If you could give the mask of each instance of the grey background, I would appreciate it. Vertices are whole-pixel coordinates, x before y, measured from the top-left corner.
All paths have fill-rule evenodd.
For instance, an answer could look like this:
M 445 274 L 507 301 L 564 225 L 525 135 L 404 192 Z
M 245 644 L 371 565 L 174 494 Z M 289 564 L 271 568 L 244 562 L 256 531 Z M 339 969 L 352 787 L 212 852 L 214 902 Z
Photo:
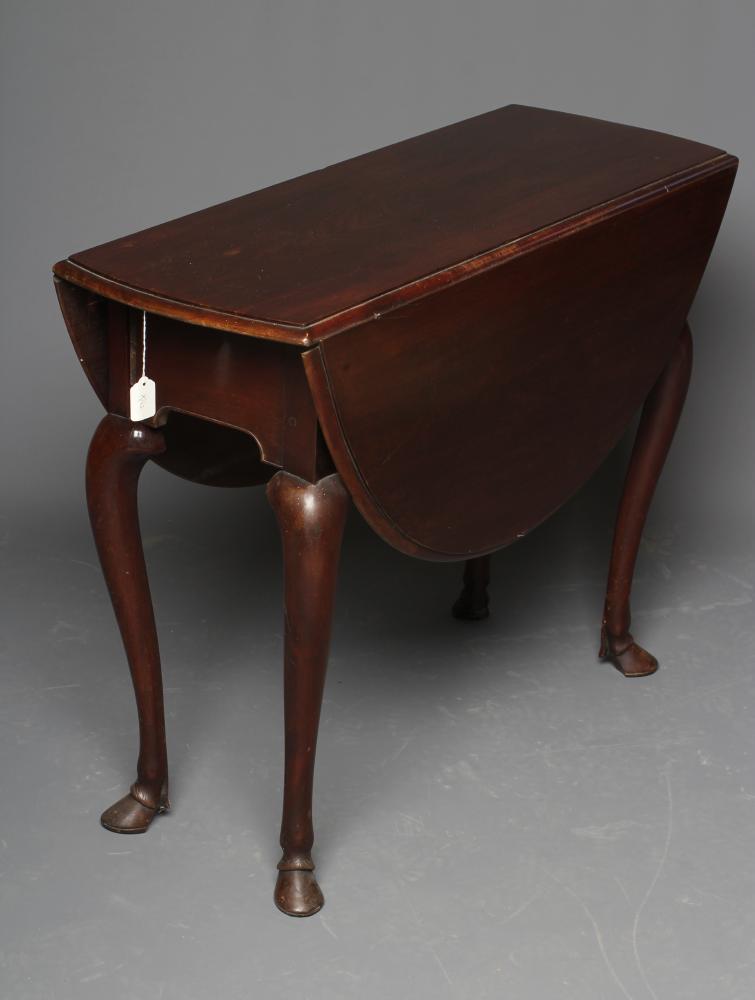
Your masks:
M 752 696 L 753 313 L 755 10 L 751 2 L 412 2 L 42 2 L 6 0 L 2 6 L 2 525 L 0 981 L 8 998 L 405 997 L 745 998 L 753 991 Z M 556 108 L 676 133 L 728 149 L 742 159 L 729 209 L 691 317 L 697 353 L 690 399 L 649 521 L 634 593 L 636 630 L 663 662 L 657 677 L 631 684 L 594 660 L 604 570 L 627 444 L 555 519 L 494 561 L 494 618 L 479 627 L 461 628 L 447 617 L 460 569 L 410 561 L 385 547 L 353 516 L 346 539 L 332 659 L 321 731 L 316 807 L 318 868 L 328 901 L 322 915 L 297 923 L 278 914 L 271 901 L 280 783 L 280 577 L 274 524 L 259 492 L 203 490 L 148 468 L 142 482 L 143 523 L 165 663 L 174 811 L 143 838 L 115 838 L 99 828 L 96 817 L 132 778 L 135 720 L 126 670 L 86 522 L 81 483 L 85 449 L 101 412 L 70 347 L 52 290 L 50 266 L 67 253 L 511 101 Z

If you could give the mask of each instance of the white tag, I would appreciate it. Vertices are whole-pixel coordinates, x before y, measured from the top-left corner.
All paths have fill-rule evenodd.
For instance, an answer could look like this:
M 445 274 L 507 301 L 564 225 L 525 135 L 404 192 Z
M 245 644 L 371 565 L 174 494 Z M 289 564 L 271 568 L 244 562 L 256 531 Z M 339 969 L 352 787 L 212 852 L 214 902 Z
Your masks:
M 132 421 L 141 421 L 156 415 L 156 386 L 153 380 L 143 375 L 130 387 L 130 417 Z

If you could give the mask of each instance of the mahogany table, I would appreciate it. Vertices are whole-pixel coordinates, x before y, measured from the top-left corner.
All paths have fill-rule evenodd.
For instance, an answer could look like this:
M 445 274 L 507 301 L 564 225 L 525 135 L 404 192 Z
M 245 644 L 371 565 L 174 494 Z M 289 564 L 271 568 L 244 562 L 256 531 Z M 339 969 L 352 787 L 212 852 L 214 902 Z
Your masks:
M 136 493 L 138 476 L 147 459 L 189 480 L 220 486 L 264 484 L 282 534 L 285 581 L 285 786 L 275 902 L 286 913 L 302 916 L 317 912 L 324 900 L 313 874 L 312 782 L 340 544 L 349 498 L 380 537 L 404 553 L 429 560 L 465 560 L 464 587 L 453 614 L 471 620 L 487 616 L 488 556 L 540 524 L 589 478 L 645 402 L 616 522 L 599 654 L 629 677 L 651 674 L 658 664 L 630 635 L 629 591 L 643 524 L 685 397 L 692 361 L 686 318 L 720 225 L 738 162 L 719 149 L 658 133 L 576 116 L 514 105 L 384 148 L 74 255 L 53 267 L 60 305 L 79 360 L 107 413 L 94 434 L 87 461 L 87 493 L 93 531 L 131 669 L 139 717 L 138 775 L 128 794 L 103 813 L 102 825 L 118 833 L 141 833 L 169 806 L 162 684 L 156 632 L 138 525 Z M 156 383 L 154 407 L 142 375 Z

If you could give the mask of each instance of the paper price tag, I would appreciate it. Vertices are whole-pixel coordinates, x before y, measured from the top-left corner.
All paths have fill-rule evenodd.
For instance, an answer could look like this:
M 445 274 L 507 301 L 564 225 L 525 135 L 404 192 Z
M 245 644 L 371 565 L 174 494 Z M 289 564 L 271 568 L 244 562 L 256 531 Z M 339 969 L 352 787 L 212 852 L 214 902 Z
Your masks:
M 142 376 L 130 389 L 130 417 L 132 421 L 141 421 L 156 415 L 156 385 L 152 379 Z

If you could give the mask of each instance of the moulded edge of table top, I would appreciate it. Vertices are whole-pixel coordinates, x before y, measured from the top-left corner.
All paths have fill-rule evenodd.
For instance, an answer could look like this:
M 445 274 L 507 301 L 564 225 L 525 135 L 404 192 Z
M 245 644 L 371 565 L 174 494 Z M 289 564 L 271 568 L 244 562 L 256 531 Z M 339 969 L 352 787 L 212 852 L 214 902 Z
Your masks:
M 299 325 L 241 315 L 158 295 L 120 282 L 90 270 L 68 258 L 54 264 L 53 273 L 58 277 L 114 301 L 195 325 L 306 347 L 310 346 L 408 302 L 416 300 L 485 270 L 495 267 L 511 257 L 529 252 L 547 243 L 561 239 L 585 227 L 604 221 L 637 205 L 665 195 L 677 188 L 697 181 L 713 173 L 738 166 L 737 158 L 723 151 L 709 159 L 646 184 L 537 229 L 464 260 L 457 262 L 307 324 Z

